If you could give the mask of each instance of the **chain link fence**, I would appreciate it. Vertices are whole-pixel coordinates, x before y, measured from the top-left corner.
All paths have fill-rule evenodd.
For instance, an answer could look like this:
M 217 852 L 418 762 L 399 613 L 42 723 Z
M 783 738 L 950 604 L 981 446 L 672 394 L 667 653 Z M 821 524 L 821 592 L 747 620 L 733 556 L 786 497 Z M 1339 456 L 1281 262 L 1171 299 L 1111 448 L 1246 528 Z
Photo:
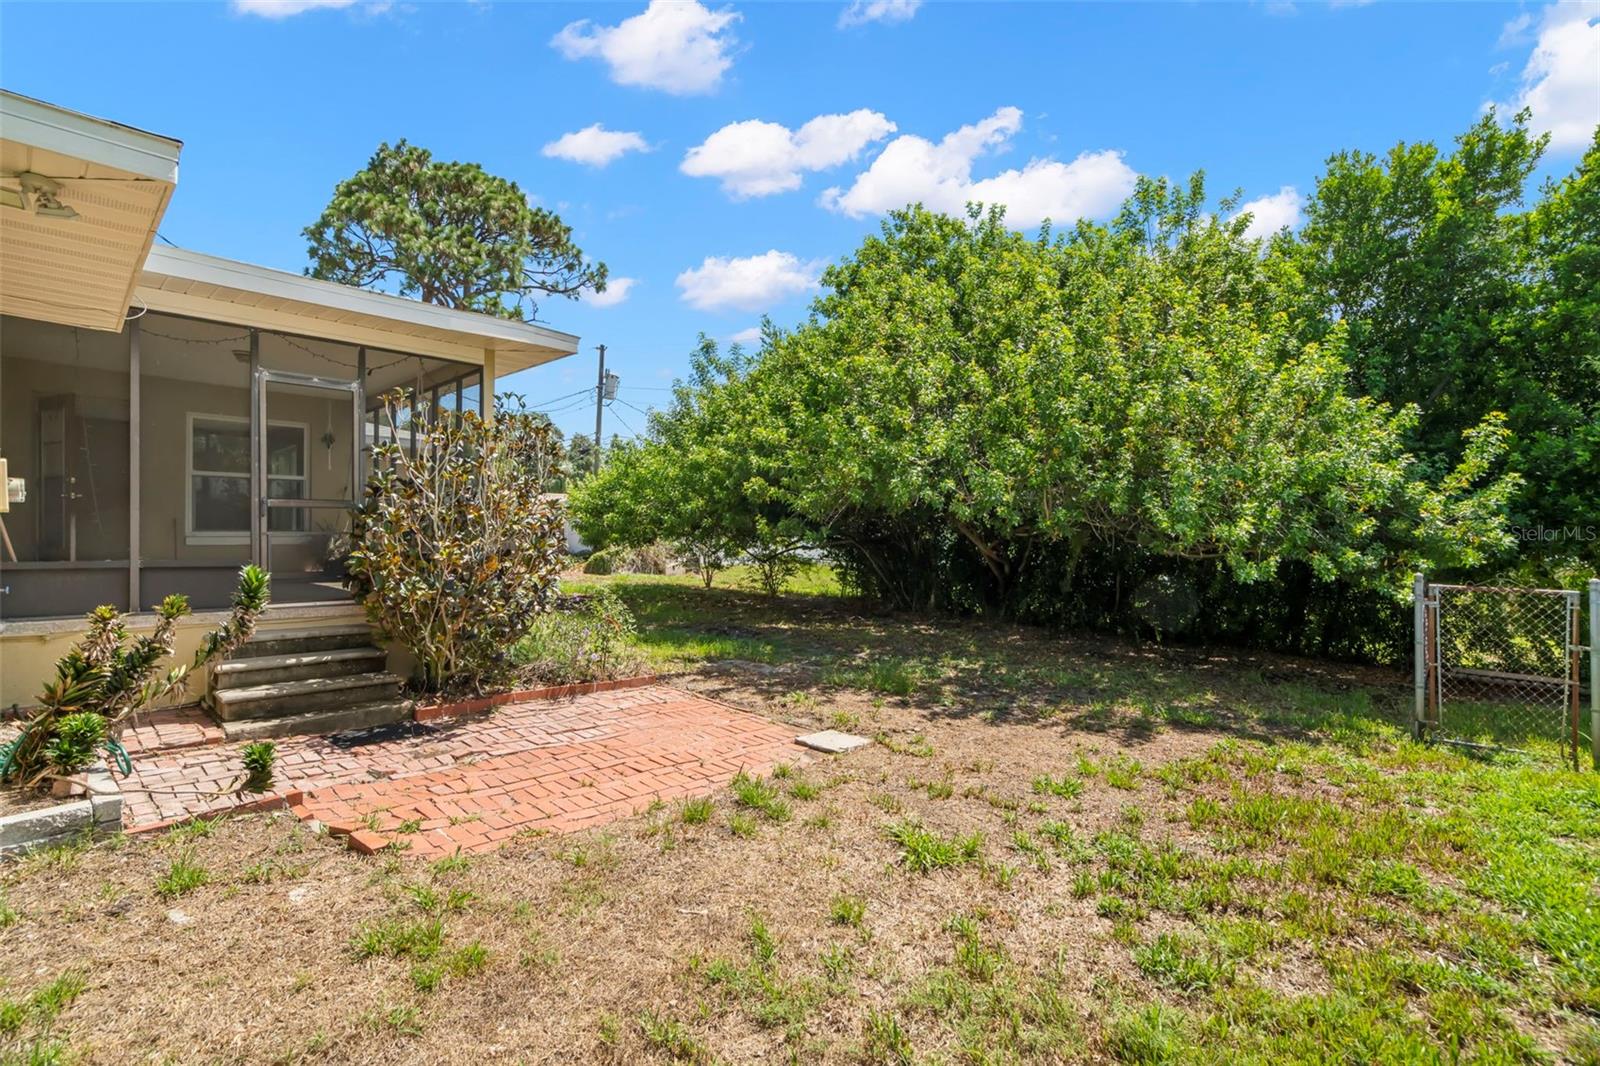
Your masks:
M 1418 734 L 1433 742 L 1555 756 L 1578 767 L 1580 751 L 1593 749 L 1593 723 L 1589 710 L 1581 706 L 1582 665 L 1588 648 L 1579 641 L 1583 594 L 1572 590 L 1437 584 L 1418 581 Z

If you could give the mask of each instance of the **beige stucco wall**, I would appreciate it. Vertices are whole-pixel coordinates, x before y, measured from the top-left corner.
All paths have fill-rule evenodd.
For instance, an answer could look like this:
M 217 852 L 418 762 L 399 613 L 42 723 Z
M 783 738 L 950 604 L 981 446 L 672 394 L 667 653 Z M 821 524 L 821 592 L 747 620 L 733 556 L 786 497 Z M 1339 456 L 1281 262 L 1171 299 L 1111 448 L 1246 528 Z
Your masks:
M 33 706 L 44 683 L 54 677 L 54 665 L 82 635 L 82 623 L 74 618 L 0 623 L 0 707 Z M 352 624 L 365 621 L 361 608 L 353 603 L 336 607 L 326 605 L 304 606 L 286 605 L 268 608 L 258 626 L 258 632 Z M 167 666 L 191 660 L 204 635 L 226 617 L 225 612 L 199 612 L 179 623 L 176 656 Z M 156 621 L 152 614 L 128 616 L 129 628 L 135 636 L 149 633 Z M 390 650 L 389 668 L 406 677 L 411 667 L 403 651 Z M 177 703 L 194 702 L 204 693 L 206 678 L 199 676 L 190 679 L 189 691 Z

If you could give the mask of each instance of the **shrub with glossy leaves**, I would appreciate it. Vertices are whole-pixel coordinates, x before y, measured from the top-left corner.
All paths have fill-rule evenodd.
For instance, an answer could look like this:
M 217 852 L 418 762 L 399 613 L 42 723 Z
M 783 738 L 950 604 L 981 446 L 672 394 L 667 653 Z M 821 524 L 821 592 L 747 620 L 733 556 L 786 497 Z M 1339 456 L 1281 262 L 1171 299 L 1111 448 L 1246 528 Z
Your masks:
M 561 448 L 548 420 L 525 409 L 519 401 L 503 402 L 492 422 L 472 412 L 437 412 L 415 418 L 403 395 L 387 400 L 384 413 L 392 431 L 373 450 L 373 471 L 353 523 L 347 568 L 351 585 L 373 622 L 390 638 L 407 647 L 416 662 L 419 682 L 428 690 L 481 689 L 506 677 L 513 664 L 509 652 L 550 603 L 565 546 L 561 505 L 542 491 L 560 461 Z

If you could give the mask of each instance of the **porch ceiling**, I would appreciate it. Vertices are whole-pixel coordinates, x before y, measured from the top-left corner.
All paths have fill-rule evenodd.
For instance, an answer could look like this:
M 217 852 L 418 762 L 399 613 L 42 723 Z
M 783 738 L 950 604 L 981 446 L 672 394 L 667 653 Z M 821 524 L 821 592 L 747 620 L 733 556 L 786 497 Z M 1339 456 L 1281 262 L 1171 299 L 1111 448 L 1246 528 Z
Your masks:
M 30 209 L 0 206 L 0 312 L 49 322 L 110 331 L 121 330 L 136 279 L 175 186 L 181 142 L 0 90 L 0 188 L 20 191 L 22 173 L 41 175 L 59 184 L 58 200 L 78 214 L 66 219 L 43 216 Z

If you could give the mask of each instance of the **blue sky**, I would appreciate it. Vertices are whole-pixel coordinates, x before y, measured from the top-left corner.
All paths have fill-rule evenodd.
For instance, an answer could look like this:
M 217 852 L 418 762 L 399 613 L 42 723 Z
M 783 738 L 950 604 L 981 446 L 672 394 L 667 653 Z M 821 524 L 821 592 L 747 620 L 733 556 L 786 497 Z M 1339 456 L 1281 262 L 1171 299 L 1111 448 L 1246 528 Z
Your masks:
M 7 89 L 184 139 L 180 185 L 161 232 L 179 246 L 297 271 L 307 262 L 301 229 L 317 217 L 337 181 L 360 169 L 380 141 L 406 138 L 444 158 L 468 159 L 510 178 L 573 225 L 579 244 L 625 282 L 596 303 L 546 302 L 539 318 L 584 337 L 581 355 L 516 376 L 509 385 L 538 404 L 593 384 L 593 345 L 604 342 L 624 385 L 607 431 L 641 430 L 702 331 L 725 341 L 753 328 L 764 311 L 783 325 L 803 318 L 817 269 L 852 250 L 889 206 L 913 197 L 957 205 L 970 193 L 1008 202 L 1014 220 L 1030 226 L 1043 214 L 1109 214 L 1135 173 L 1181 176 L 1204 167 L 1214 195 L 1241 189 L 1265 224 L 1292 223 L 1326 156 L 1343 147 L 1382 151 L 1398 140 L 1449 140 L 1492 102 L 1529 104 L 1557 141 L 1545 171 L 1568 172 L 1600 115 L 1600 8 L 1593 4 L 1252 3 L 986 4 L 876 0 L 862 3 L 390 4 L 351 0 L 243 0 L 230 4 L 0 4 L 0 81 Z M 567 431 L 592 429 L 593 409 L 580 397 L 551 405 Z

